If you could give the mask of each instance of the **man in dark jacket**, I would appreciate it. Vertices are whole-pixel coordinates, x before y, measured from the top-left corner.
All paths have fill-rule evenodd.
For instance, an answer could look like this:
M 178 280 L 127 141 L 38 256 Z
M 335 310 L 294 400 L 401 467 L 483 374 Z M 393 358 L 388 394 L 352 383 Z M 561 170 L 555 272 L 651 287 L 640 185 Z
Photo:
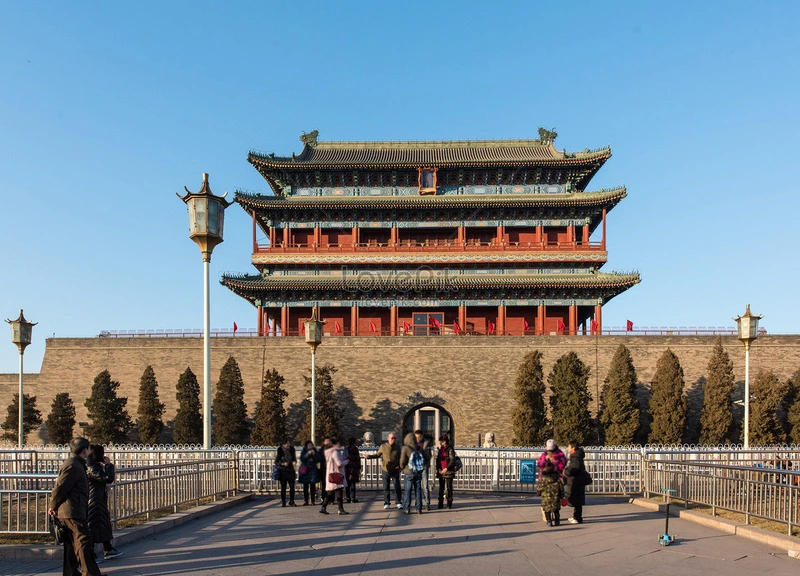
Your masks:
M 403 506 L 405 514 L 410 514 L 411 500 L 411 495 L 412 491 L 416 491 L 416 510 L 418 514 L 422 514 L 422 488 L 421 483 L 424 470 L 424 458 L 417 444 L 416 439 L 414 434 L 408 433 L 405 438 L 401 453 L 399 464 L 405 475 L 403 502 Z M 423 469 L 416 469 L 415 465 L 419 466 Z
M 568 452 L 569 456 L 568 462 L 563 472 L 565 482 L 564 493 L 569 503 L 574 509 L 573 515 L 567 520 L 572 524 L 579 524 L 583 523 L 582 509 L 585 503 L 585 479 L 586 473 L 584 461 L 585 453 L 577 441 L 573 440 L 569 444 Z
M 88 509 L 88 485 L 86 460 L 89 454 L 90 443 L 86 438 L 77 437 L 70 441 L 71 456 L 62 465 L 50 498 L 49 514 L 58 516 L 69 532 L 64 546 L 63 576 L 102 576 L 94 558 L 93 541 L 89 531 L 87 519 Z
M 431 443 L 429 439 L 425 437 L 422 430 L 417 429 L 414 433 L 418 448 L 422 452 L 426 465 L 422 478 L 422 492 L 423 504 L 429 512 L 431 510 L 430 503 L 430 472 L 432 456 Z
M 400 468 L 399 463 L 401 450 L 396 441 L 396 437 L 395 433 L 390 433 L 386 443 L 382 444 L 379 449 L 375 454 L 365 456 L 366 459 L 382 458 L 382 477 L 384 493 L 384 509 L 388 509 L 391 507 L 390 496 L 390 480 L 394 482 L 397 509 L 402 509 L 402 505 L 401 500 L 402 492 L 400 484 Z

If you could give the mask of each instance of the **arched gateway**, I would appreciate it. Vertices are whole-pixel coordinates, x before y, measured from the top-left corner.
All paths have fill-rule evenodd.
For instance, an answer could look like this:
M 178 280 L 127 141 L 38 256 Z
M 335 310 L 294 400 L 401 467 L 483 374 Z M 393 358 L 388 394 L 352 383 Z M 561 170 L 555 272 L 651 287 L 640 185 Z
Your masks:
M 418 405 L 410 409 L 403 418 L 402 437 L 411 432 L 418 429 L 422 431 L 424 436 L 434 442 L 438 441 L 439 436 L 443 433 L 448 433 L 452 445 L 455 441 L 453 420 L 449 412 L 437 404 L 427 402 Z

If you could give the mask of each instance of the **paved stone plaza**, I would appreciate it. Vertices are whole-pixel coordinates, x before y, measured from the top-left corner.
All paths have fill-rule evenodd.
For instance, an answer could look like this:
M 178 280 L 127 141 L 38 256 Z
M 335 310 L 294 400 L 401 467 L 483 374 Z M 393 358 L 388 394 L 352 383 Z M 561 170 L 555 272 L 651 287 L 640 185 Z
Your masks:
M 346 505 L 349 516 L 328 515 L 319 515 L 317 507 L 282 508 L 274 498 L 261 498 L 126 545 L 122 557 L 101 564 L 101 570 L 111 576 L 156 575 L 213 575 L 217 576 L 393 574 L 408 568 L 408 574 L 462 575 L 568 575 L 583 574 L 617 576 L 639 574 L 679 576 L 722 573 L 728 576 L 759 574 L 797 576 L 800 560 L 790 559 L 784 551 L 676 518 L 670 518 L 670 531 L 678 541 L 665 549 L 656 540 L 664 528 L 664 515 L 642 509 L 618 498 L 591 498 L 585 510 L 586 523 L 576 526 L 566 524 L 554 529 L 543 524 L 536 497 L 486 494 L 457 495 L 454 509 L 407 516 L 397 509 L 385 510 L 375 493 L 364 493 L 362 503 Z M 48 561 L 4 561 L 0 569 L 2 575 L 60 576 L 60 562 Z

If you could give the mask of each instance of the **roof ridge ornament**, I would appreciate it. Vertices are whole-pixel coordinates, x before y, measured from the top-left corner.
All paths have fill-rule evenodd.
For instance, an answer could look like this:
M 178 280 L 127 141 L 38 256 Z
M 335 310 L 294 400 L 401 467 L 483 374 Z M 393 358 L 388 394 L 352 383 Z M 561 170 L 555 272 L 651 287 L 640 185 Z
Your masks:
M 313 130 L 309 133 L 303 132 L 300 137 L 300 141 L 304 143 L 307 146 L 313 148 L 317 146 L 317 137 L 319 133 L 318 130 Z
M 543 145 L 552 144 L 557 137 L 557 133 L 555 127 L 551 130 L 548 130 L 540 126 L 538 129 L 539 138 Z

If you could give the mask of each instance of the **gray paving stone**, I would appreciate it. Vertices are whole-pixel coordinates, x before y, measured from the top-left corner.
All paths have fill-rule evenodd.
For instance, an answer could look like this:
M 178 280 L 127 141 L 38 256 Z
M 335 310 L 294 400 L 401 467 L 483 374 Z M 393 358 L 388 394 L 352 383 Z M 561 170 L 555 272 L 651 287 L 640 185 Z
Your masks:
M 664 516 L 635 506 L 621 499 L 591 499 L 585 510 L 586 523 L 549 528 L 542 522 L 537 498 L 509 495 L 459 494 L 453 509 L 406 516 L 397 510 L 382 510 L 382 500 L 364 492 L 364 503 L 346 505 L 349 516 L 319 515 L 317 507 L 282 508 L 275 500 L 260 499 L 202 518 L 126 546 L 122 557 L 101 564 L 101 570 L 111 576 L 163 575 L 172 576 L 356 575 L 395 576 L 402 570 L 439 576 L 498 575 L 578 575 L 608 576 L 647 575 L 690 576 L 724 572 L 725 576 L 760 574 L 797 576 L 800 562 L 776 549 L 677 518 L 670 518 L 670 532 L 678 538 L 674 546 L 660 547 L 657 536 L 664 530 Z M 0 568 L 1 575 L 59 576 L 60 562 L 42 562 L 8 562 Z

